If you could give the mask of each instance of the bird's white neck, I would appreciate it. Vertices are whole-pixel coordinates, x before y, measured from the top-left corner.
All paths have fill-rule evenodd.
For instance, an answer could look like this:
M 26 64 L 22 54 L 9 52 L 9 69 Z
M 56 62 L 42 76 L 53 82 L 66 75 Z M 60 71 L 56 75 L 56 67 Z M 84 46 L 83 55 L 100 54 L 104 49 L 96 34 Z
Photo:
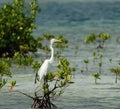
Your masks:
M 51 64 L 54 60 L 54 50 L 52 46 L 52 43 L 50 46 L 51 52 L 51 56 L 49 61 Z

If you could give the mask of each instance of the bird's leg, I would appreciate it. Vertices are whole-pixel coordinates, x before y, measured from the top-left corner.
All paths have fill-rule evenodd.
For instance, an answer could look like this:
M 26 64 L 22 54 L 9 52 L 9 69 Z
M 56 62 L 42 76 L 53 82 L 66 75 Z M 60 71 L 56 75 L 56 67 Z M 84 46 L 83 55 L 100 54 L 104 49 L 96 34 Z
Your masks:
M 47 80 L 45 76 L 44 77 L 44 84 L 47 84 Z
M 35 76 L 35 85 L 37 83 L 38 73 L 36 73 Z

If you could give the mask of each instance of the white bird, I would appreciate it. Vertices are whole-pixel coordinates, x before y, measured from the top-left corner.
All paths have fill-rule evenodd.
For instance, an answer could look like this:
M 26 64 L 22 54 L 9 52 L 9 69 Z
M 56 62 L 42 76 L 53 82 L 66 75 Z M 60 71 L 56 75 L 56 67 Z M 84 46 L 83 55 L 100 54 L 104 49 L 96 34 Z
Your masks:
M 52 44 L 53 46 L 53 43 L 57 42 L 61 42 L 61 40 L 53 39 L 51 39 L 50 43 L 51 55 L 50 59 L 46 59 L 41 66 L 36 75 L 35 80 L 36 81 L 38 75 L 40 82 L 44 77 L 45 76 L 46 76 L 49 65 L 53 63 L 54 61 L 54 50 Z

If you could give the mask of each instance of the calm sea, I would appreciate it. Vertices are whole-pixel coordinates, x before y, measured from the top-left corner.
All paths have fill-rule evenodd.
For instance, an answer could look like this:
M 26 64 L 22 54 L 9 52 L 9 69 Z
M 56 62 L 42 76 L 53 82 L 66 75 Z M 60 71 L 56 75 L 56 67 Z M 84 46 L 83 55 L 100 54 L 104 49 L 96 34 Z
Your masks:
M 116 42 L 116 38 L 120 36 L 120 0 L 41 0 L 39 4 L 42 10 L 42 12 L 37 16 L 36 20 L 37 28 L 34 32 L 35 37 L 40 36 L 45 33 L 49 33 L 57 35 L 62 35 L 67 38 L 71 42 L 69 43 L 70 47 L 62 54 L 67 58 L 68 58 L 72 66 L 76 68 L 76 71 L 73 79 L 74 83 L 68 87 L 63 95 L 54 102 L 58 107 L 58 109 L 120 109 L 120 81 L 118 81 L 118 84 L 114 84 L 114 75 L 110 73 L 109 69 L 112 67 L 116 67 L 120 66 L 117 63 L 120 58 L 120 44 Z M 95 50 L 93 46 L 85 45 L 84 46 L 83 41 L 84 37 L 91 33 L 95 33 L 98 34 L 102 32 L 107 32 L 111 34 L 112 40 L 106 41 L 105 48 L 101 52 L 103 55 L 103 62 L 102 69 L 101 80 L 97 80 L 99 84 L 95 85 L 94 83 L 94 79 L 92 76 L 92 74 L 98 71 L 98 64 L 94 65 L 93 60 L 92 52 Z M 23 95 L 15 92 L 7 92 L 8 86 L 2 89 L 0 93 L 0 109 L 31 109 L 32 100 Z M 13 77 L 17 82 L 15 90 L 19 90 L 29 94 L 33 95 L 33 90 L 35 87 L 33 83 L 35 74 L 27 68 L 19 69 L 21 68 L 14 68 L 14 72 Z M 90 60 L 88 68 L 89 70 L 85 72 L 85 66 L 83 62 L 86 58 Z M 75 54 L 75 46 L 78 46 L 77 54 Z M 113 59 L 110 64 L 109 59 Z M 83 74 L 80 70 L 84 70 Z
M 73 37 L 84 37 L 90 33 L 96 33 L 107 32 L 111 34 L 113 36 L 119 36 L 120 22 L 120 1 L 112 0 L 69 0 L 63 0 L 60 2 L 59 0 L 59 2 L 55 0 L 53 1 L 48 0 L 47 2 L 41 2 L 40 5 L 42 11 L 38 16 L 36 20 L 36 22 L 38 26 L 37 30 L 35 32 L 36 36 L 37 35 L 45 33 L 48 33 L 61 34 L 65 36 L 70 38 Z

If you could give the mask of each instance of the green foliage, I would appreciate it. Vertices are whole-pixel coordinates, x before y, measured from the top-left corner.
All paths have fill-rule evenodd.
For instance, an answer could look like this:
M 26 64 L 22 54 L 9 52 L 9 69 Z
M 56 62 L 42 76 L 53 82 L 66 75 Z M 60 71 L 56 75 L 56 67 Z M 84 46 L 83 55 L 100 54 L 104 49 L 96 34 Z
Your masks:
M 54 56 L 57 58 L 60 58 L 62 51 L 64 51 L 67 47 L 68 49 L 68 42 L 69 44 L 68 40 L 61 35 L 59 35 L 57 39 L 61 41 L 63 43 L 57 43 L 55 44 L 55 48 L 57 48 L 57 50 L 55 51 L 57 51 Z
M 63 89 L 70 84 L 73 83 L 72 80 L 72 72 L 76 71 L 75 70 L 75 68 L 71 68 L 70 65 L 69 61 L 68 60 L 64 58 L 60 58 L 59 61 L 57 68 L 59 69 L 52 74 L 51 75 L 53 81 L 55 81 L 55 84 L 53 88 L 52 87 L 52 91 L 54 91 L 54 96 L 58 96 L 59 94 L 59 96 L 64 92 Z
M 7 80 L 2 77 L 5 76 L 11 77 L 10 67 L 8 63 L 2 60 L 0 60 L 0 90 L 7 82 Z
M 60 79 L 63 79 L 67 82 L 69 82 L 71 79 L 70 80 L 71 72 L 73 72 L 73 70 L 74 69 L 70 68 L 69 64 L 70 65 L 69 61 L 67 59 L 61 58 L 59 61 L 59 63 L 57 67 L 59 70 L 57 73 L 60 75 L 58 77 L 56 74 L 54 75 Z
M 95 34 L 93 33 L 85 37 L 84 42 L 84 43 L 89 44 L 90 43 L 97 44 L 98 43 L 97 49 L 98 48 L 103 48 L 104 42 L 110 38 L 110 34 L 106 33 Z
M 15 86 L 16 84 L 16 80 L 11 80 L 13 81 L 10 81 L 11 86 Z
M 87 44 L 92 42 L 93 43 L 97 42 L 96 41 L 96 35 L 93 33 L 89 35 L 84 39 L 84 43 L 88 43 Z
M 88 71 L 88 67 L 89 59 L 84 59 L 84 62 L 86 66 L 86 70 Z
M 49 72 L 46 77 L 46 78 L 48 81 L 52 81 L 54 78 L 55 77 L 53 73 L 51 72 Z
M 2 60 L 0 60 L 0 76 L 4 76 L 5 75 L 11 77 L 10 67 L 8 63 Z
M 39 69 L 41 65 L 38 61 L 34 61 L 32 64 L 32 68 L 34 69 L 34 72 L 38 71 L 38 69 Z
M 93 76 L 94 78 L 99 79 L 100 79 L 100 77 L 99 73 L 94 73 Z
M 94 52 L 92 53 L 94 57 L 96 56 L 96 52 Z
M 75 45 L 75 52 L 74 52 L 75 54 L 76 56 L 79 50 L 79 45 Z
M 94 73 L 93 76 L 95 80 L 95 84 L 97 84 L 97 79 L 100 79 L 100 74 L 98 73 Z
M 102 54 L 98 54 L 98 58 L 101 59 L 102 59 L 103 55 Z
M 7 80 L 6 79 L 2 79 L 2 81 L 0 81 L 0 90 L 7 82 Z
M 59 35 L 57 39 L 60 40 L 61 40 L 62 43 L 56 44 L 56 48 L 58 48 L 60 50 L 65 50 L 63 49 L 68 48 L 68 40 L 66 39 L 61 35 L 60 36 Z
M 84 59 L 84 63 L 88 64 L 89 62 L 89 60 L 88 59 Z
M 57 69 L 54 73 L 52 72 L 47 73 L 46 77 L 45 75 L 45 81 L 47 81 L 43 83 L 42 88 L 44 94 L 50 94 L 48 95 L 54 97 L 59 95 L 59 96 L 64 92 L 63 89 L 70 84 L 73 83 L 72 80 L 72 72 L 76 71 L 75 70 L 75 68 L 71 68 L 70 65 L 70 64 L 68 60 L 64 58 L 60 58 L 59 61 L 59 62 L 57 66 L 58 70 Z M 53 84 L 54 82 L 54 86 Z
M 120 73 L 120 68 L 112 68 L 110 69 L 111 73 L 118 74 Z
M 97 58 L 96 56 L 96 52 L 92 52 L 93 58 L 93 62 L 95 66 L 95 62 Z
M 101 73 L 101 71 L 102 63 L 100 62 L 98 63 L 99 69 L 99 73 Z
M 34 1 L 30 2 L 29 7 L 25 2 L 25 0 L 14 0 L 13 3 L 7 3 L 3 5 L 5 6 L 0 7 L 0 54 L 1 52 L 0 57 L 4 53 L 11 57 L 13 56 L 15 52 L 20 52 L 21 50 L 24 54 L 24 52 L 33 51 L 33 52 L 37 50 L 36 47 L 37 49 L 36 39 L 35 39 L 31 36 L 32 30 L 36 28 L 34 22 L 35 24 L 35 18 L 38 12 L 40 12 L 40 10 L 37 4 L 37 0 L 32 0 Z
M 98 63 L 98 66 L 101 67 L 102 65 L 102 63 Z
M 112 63 L 112 59 L 110 57 L 109 62 Z
M 104 41 L 110 38 L 110 34 L 106 33 L 102 33 L 98 35 L 99 38 Z
M 14 58 L 14 62 L 20 66 L 28 66 L 32 65 L 33 61 L 34 63 L 34 59 L 31 55 L 25 56 L 22 55 L 18 52 L 17 51 L 14 55 L 13 60 Z
M 45 33 L 46 34 L 42 34 L 44 35 L 42 36 L 44 40 L 49 40 L 55 37 L 53 34 Z
M 120 75 L 120 68 L 119 67 L 117 68 L 111 68 L 110 70 L 112 74 L 113 72 L 116 76 L 115 77 L 115 83 L 117 83 L 118 75 L 119 73 Z
M 25 57 L 24 56 L 24 60 L 23 64 L 26 66 L 31 66 L 34 61 L 34 58 L 30 55 Z

